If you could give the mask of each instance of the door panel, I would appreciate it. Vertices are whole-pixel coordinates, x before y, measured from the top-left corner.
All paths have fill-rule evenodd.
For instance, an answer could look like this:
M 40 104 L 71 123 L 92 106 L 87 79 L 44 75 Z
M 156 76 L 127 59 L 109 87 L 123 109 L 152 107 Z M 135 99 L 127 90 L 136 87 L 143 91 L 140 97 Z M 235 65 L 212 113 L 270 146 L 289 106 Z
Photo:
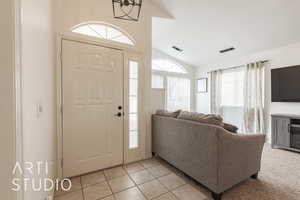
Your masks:
M 118 107 L 123 105 L 123 55 L 122 51 L 112 49 L 89 44 L 66 40 L 63 40 L 62 47 L 62 93 L 63 115 L 63 177 L 70 177 L 101 169 L 124 163 L 123 162 L 123 116 L 114 115 L 119 112 Z
M 277 128 L 276 135 L 276 142 L 278 146 L 283 147 L 290 147 L 290 134 L 289 130 L 290 120 L 288 119 L 283 118 L 280 118 L 276 119 L 276 130 Z

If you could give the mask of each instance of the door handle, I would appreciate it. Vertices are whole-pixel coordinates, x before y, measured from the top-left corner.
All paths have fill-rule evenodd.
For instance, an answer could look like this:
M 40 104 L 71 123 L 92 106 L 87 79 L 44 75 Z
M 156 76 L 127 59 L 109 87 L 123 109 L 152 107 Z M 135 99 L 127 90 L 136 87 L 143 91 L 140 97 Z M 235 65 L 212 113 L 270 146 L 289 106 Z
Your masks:
M 115 114 L 115 116 L 120 117 L 122 116 L 122 113 L 121 112 L 117 112 L 119 113 Z

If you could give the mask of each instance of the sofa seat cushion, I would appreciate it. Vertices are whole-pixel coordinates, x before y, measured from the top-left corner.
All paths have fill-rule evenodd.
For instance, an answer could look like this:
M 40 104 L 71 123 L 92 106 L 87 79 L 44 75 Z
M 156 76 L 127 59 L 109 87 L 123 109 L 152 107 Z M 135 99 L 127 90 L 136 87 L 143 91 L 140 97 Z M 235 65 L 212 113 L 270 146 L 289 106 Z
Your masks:
M 181 110 L 178 110 L 174 112 L 172 112 L 165 110 L 157 110 L 155 114 L 161 116 L 168 117 L 177 118 L 178 116 L 181 112 Z

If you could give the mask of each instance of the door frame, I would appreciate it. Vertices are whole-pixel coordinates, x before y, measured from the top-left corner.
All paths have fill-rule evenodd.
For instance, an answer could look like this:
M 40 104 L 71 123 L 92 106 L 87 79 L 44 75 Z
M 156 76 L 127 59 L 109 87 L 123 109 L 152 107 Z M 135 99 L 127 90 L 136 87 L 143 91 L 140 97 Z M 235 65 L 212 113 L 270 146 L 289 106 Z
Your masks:
M 56 118 L 57 126 L 57 178 L 61 179 L 65 177 L 63 177 L 63 143 L 62 104 L 62 41 L 67 40 L 76 42 L 89 44 L 112 49 L 118 50 L 123 52 L 123 68 L 124 82 L 123 86 L 124 88 L 123 92 L 124 104 L 124 113 L 127 109 L 126 104 L 127 104 L 126 97 L 129 92 L 129 89 L 126 83 L 129 78 L 128 69 L 128 64 L 129 60 L 138 61 L 140 67 L 139 76 L 142 81 L 143 80 L 144 74 L 144 57 L 142 53 L 134 48 L 118 46 L 119 45 L 104 43 L 96 39 L 84 37 L 66 35 L 62 34 L 57 34 L 57 52 L 56 85 L 56 98 L 57 104 L 56 112 L 57 120 Z M 130 150 L 129 151 L 127 139 L 128 140 L 129 131 L 126 129 L 128 121 L 128 116 L 126 113 L 124 117 L 123 132 L 123 164 L 129 163 L 135 161 L 140 160 L 145 158 L 146 131 L 146 116 L 145 111 L 141 105 L 142 99 L 145 95 L 143 89 L 145 84 L 141 81 L 139 83 L 139 108 L 141 108 L 138 113 L 140 116 L 139 124 L 140 130 L 139 138 L 140 147 L 134 151 Z
M 19 163 L 22 169 L 24 168 L 24 161 L 23 154 L 24 150 L 23 145 L 23 122 L 22 109 L 23 111 L 22 102 L 22 74 L 23 69 L 22 62 L 22 31 L 21 23 L 22 25 L 21 14 L 21 0 L 12 0 L 13 7 L 14 23 L 13 29 L 14 39 L 14 69 L 14 82 L 15 86 L 14 91 L 14 121 L 15 119 L 14 126 L 15 126 L 14 131 L 14 142 L 13 146 L 14 150 L 13 164 L 15 165 L 15 161 Z M 18 190 L 14 196 L 17 200 L 24 200 L 24 185 L 22 181 L 20 183 L 20 190 Z M 20 180 L 24 179 L 24 174 L 17 172 L 13 178 L 17 178 Z
M 145 102 L 144 87 L 141 80 L 145 79 L 144 67 L 144 63 L 143 58 L 141 54 L 127 52 L 124 55 L 124 104 L 128 106 L 124 108 L 125 115 L 124 122 L 124 163 L 131 163 L 145 158 L 146 144 L 146 117 L 145 106 L 142 105 L 142 102 Z M 138 119 L 138 148 L 129 149 L 129 93 L 129 62 L 131 61 L 139 62 L 138 63 Z

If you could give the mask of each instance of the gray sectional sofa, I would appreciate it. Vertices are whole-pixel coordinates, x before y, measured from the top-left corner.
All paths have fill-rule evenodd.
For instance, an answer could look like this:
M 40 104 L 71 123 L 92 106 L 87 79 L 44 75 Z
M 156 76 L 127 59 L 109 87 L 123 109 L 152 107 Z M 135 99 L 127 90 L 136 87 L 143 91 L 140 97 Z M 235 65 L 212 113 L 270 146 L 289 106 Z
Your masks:
M 255 178 L 260 170 L 262 151 L 265 140 L 265 135 L 258 134 L 250 135 L 235 134 L 230 132 L 219 126 L 187 120 L 179 119 L 173 116 L 168 116 L 152 115 L 152 121 L 153 153 L 165 160 L 209 189 L 212 193 L 214 200 L 220 199 L 223 192 L 244 180 L 250 177 Z

